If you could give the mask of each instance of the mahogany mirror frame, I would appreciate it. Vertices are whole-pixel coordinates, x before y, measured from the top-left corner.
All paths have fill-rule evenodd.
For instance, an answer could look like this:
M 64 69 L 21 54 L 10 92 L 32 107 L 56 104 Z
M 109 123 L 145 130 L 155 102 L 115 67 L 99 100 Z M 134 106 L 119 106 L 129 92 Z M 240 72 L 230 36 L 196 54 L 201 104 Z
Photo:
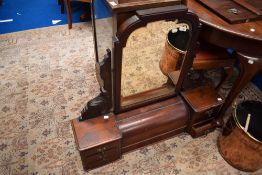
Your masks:
M 176 96 L 180 92 L 183 81 L 188 71 L 192 65 L 196 52 L 196 44 L 198 36 L 200 29 L 200 25 L 199 20 L 197 16 L 191 12 L 188 12 L 186 6 L 182 5 L 178 5 L 172 6 L 163 7 L 141 10 L 137 10 L 134 15 L 129 18 L 120 25 L 116 34 L 113 38 L 113 50 L 112 69 L 114 70 L 112 75 L 113 81 L 113 99 L 114 113 L 119 113 L 150 104 L 162 100 Z M 123 49 L 126 45 L 129 35 L 138 28 L 146 26 L 148 23 L 162 20 L 171 21 L 176 19 L 180 22 L 187 21 L 190 25 L 192 35 L 189 42 L 188 41 L 187 53 L 184 58 L 183 62 L 181 66 L 180 75 L 175 86 L 174 93 L 169 94 L 150 99 L 125 106 L 121 105 L 121 83 L 122 65 Z
M 94 17 L 94 5 L 92 0 L 92 6 L 91 4 L 92 12 L 94 33 L 94 39 L 96 63 L 96 73 L 100 88 L 100 94 L 86 103 L 79 117 L 79 121 L 82 121 L 111 113 L 117 114 L 153 103 L 176 96 L 180 91 L 184 78 L 191 67 L 196 53 L 196 43 L 200 29 L 200 25 L 198 17 L 187 9 L 185 5 L 178 5 L 161 7 L 135 11 L 132 16 L 121 23 L 117 30 L 113 35 L 113 47 L 111 52 L 110 48 L 106 50 L 102 61 L 98 58 L 97 43 L 95 18 Z M 126 44 L 129 35 L 135 30 L 146 25 L 151 22 L 164 20 L 168 21 L 177 20 L 181 22 L 185 21 L 189 23 L 192 35 L 188 44 L 188 48 L 186 55 L 183 60 L 180 71 L 180 75 L 176 83 L 173 93 L 162 96 L 138 103 L 136 103 L 123 107 L 121 105 L 121 83 L 122 61 L 122 51 Z M 116 23 L 111 27 L 115 27 Z

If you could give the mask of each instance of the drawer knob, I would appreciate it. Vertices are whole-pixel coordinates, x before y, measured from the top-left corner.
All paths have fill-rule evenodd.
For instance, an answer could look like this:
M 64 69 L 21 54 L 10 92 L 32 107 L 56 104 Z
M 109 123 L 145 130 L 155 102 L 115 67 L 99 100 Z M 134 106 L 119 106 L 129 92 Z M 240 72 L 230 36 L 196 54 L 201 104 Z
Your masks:
M 97 152 L 103 152 L 108 148 L 104 147 L 101 147 L 103 148 L 99 148 L 98 147 Z
M 101 160 L 106 161 L 106 159 L 105 155 L 100 155 L 97 157 Z
M 213 109 L 206 111 L 207 116 L 210 117 L 213 115 Z

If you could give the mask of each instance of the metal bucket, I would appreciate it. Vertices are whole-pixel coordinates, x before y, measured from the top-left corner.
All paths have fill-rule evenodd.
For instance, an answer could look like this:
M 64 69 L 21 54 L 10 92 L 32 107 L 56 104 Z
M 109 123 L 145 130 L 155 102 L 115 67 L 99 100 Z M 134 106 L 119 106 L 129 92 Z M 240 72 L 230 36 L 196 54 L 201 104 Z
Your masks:
M 188 26 L 186 26 L 185 30 L 181 30 L 178 28 L 173 29 L 168 32 L 167 39 L 165 45 L 164 51 L 160 60 L 159 65 L 160 69 L 164 75 L 168 76 L 168 73 L 174 71 L 179 70 L 183 60 L 184 56 L 186 52 L 186 48 L 190 37 L 190 32 L 189 34 Z M 175 33 L 174 31 L 175 29 Z
M 221 134 L 218 139 L 218 148 L 221 155 L 229 164 L 238 169 L 244 171 L 255 171 L 262 168 L 262 102 L 254 101 L 244 101 L 234 108 L 233 114 L 226 124 Z

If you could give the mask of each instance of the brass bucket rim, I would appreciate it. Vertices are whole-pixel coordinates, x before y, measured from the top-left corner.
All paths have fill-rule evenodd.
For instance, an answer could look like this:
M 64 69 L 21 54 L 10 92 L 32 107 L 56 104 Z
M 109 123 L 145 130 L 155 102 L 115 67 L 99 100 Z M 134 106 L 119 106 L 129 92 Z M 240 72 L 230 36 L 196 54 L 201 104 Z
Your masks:
M 171 44 L 168 38 L 168 35 L 166 38 L 167 42 L 169 45 L 171 47 L 176 50 L 180 53 L 182 54 L 186 54 L 187 52 L 188 51 L 184 51 L 177 48 Z
M 253 140 L 261 144 L 262 144 L 262 141 L 260 141 L 254 137 L 247 131 L 244 130 L 246 129 L 242 126 L 241 125 L 238 120 L 237 117 L 236 113 L 237 109 L 237 105 L 235 103 L 233 106 L 234 111 L 233 109 L 233 115 L 234 121 L 235 121 L 237 126 Z

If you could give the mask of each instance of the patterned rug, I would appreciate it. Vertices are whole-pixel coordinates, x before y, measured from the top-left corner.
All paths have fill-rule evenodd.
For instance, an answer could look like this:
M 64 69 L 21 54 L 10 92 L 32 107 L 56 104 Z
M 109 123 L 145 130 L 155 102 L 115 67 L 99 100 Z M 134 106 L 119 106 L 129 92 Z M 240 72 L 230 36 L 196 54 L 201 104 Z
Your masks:
M 98 84 L 95 77 L 92 31 L 90 24 L 75 24 L 72 30 L 67 30 L 67 25 L 33 30 L 5 35 L 0 35 L 0 175 L 56 175 L 99 174 L 111 175 L 120 174 L 149 175 L 170 174 L 189 175 L 194 174 L 198 175 L 211 174 L 249 174 L 235 169 L 226 163 L 218 153 L 216 142 L 219 130 L 197 139 L 192 139 L 188 134 L 182 134 L 174 138 L 151 145 L 126 154 L 120 160 L 89 172 L 83 171 L 79 154 L 76 147 L 70 124 L 70 120 L 77 117 L 86 102 L 98 94 Z M 250 84 L 241 94 L 238 99 L 262 99 L 262 94 L 254 85 Z M 230 83 L 224 86 L 224 90 L 230 88 Z M 262 170 L 252 174 L 262 174 Z

